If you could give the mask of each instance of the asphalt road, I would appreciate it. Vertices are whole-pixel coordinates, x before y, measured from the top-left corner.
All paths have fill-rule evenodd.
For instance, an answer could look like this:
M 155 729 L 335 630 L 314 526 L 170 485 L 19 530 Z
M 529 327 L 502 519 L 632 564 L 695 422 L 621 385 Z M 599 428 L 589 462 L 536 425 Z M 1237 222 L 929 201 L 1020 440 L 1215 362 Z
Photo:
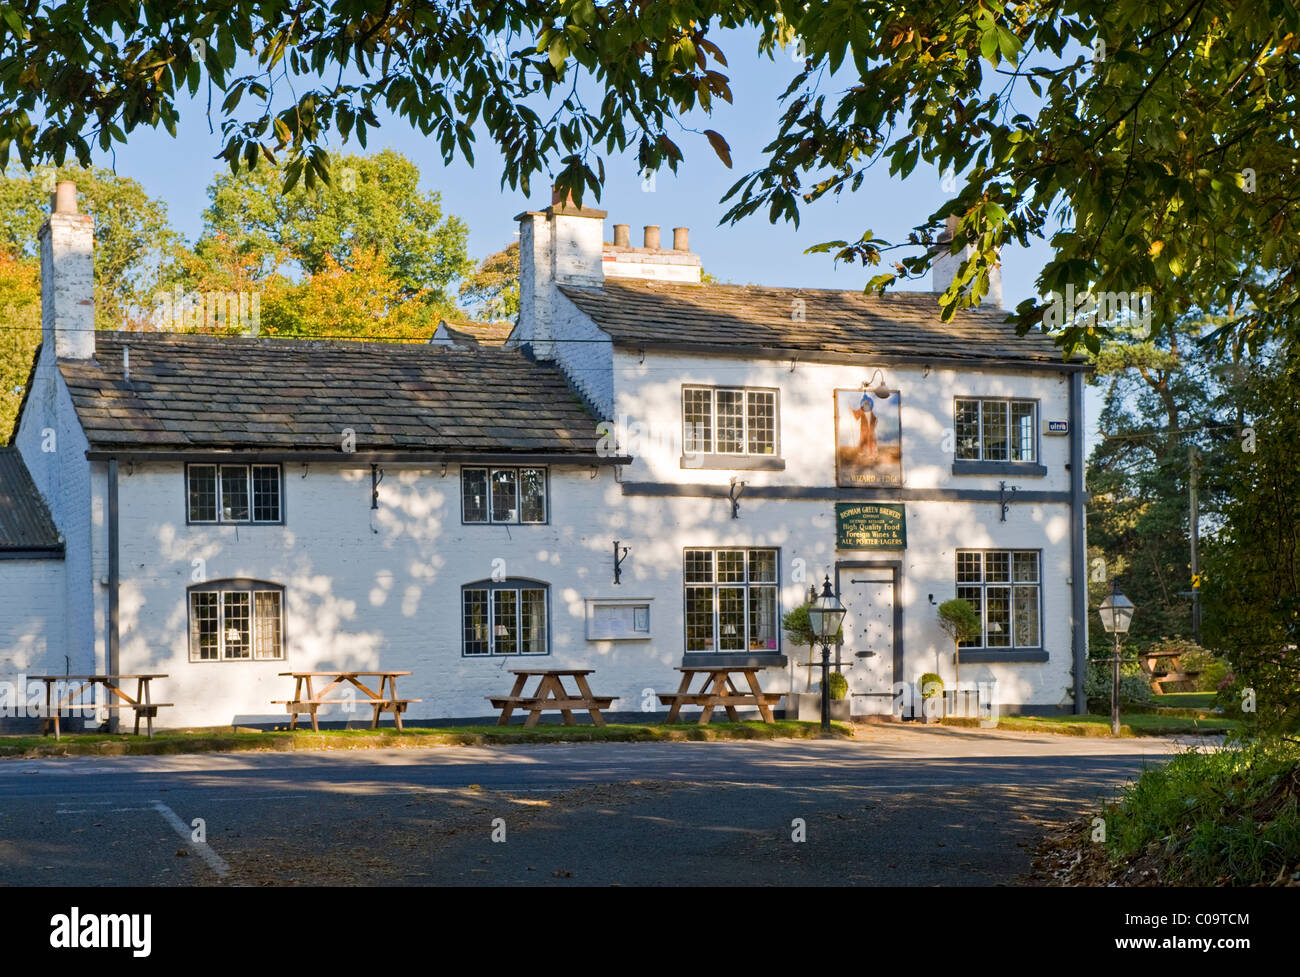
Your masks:
M 0 885 L 569 884 L 606 885 L 771 884 L 1008 885 L 1029 868 L 1031 849 L 1047 826 L 1080 814 L 1180 746 L 1166 739 L 1106 740 L 992 731 L 868 726 L 858 740 L 633 744 L 587 744 L 412 750 L 0 761 Z M 203 819 L 204 841 L 194 841 L 194 819 Z

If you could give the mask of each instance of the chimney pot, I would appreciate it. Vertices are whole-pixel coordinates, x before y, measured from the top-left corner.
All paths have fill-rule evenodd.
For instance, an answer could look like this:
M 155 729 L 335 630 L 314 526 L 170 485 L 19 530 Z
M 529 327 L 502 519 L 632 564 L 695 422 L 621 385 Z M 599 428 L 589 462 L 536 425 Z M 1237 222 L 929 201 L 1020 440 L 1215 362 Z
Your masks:
M 630 247 L 630 225 L 624 224 L 614 224 L 614 246 L 626 248 Z
M 673 246 L 674 250 L 689 252 L 689 228 L 685 227 L 677 227 L 673 229 Z
M 660 227 L 657 225 L 646 225 L 643 232 L 644 236 L 644 247 L 648 249 L 660 249 Z
M 56 186 L 53 203 L 53 211 L 57 213 L 72 214 L 78 213 L 76 190 L 76 184 L 72 181 L 59 181 Z
M 571 190 L 562 194 L 556 185 L 552 185 L 552 206 L 569 207 L 575 206 Z

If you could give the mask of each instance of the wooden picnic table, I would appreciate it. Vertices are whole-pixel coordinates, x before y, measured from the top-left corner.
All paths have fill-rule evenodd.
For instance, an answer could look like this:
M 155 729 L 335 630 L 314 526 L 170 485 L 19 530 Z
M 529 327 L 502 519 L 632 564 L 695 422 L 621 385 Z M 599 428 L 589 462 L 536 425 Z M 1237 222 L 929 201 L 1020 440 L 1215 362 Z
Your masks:
M 143 674 L 59 675 L 31 675 L 29 679 L 42 681 L 45 685 L 45 732 L 49 733 L 51 726 L 57 742 L 61 738 L 60 717 L 63 710 L 133 709 L 135 713 L 134 733 L 138 736 L 141 718 L 146 719 L 148 736 L 152 739 L 152 722 L 159 708 L 173 706 L 173 703 L 154 703 L 151 697 L 151 679 L 169 677 L 166 673 Z M 112 697 L 106 702 L 96 704 L 93 700 L 93 688 L 101 684 Z M 124 680 L 134 680 L 138 683 L 134 699 L 115 684 Z M 55 702 L 53 692 L 56 683 L 77 684 Z M 87 690 L 92 692 L 92 701 L 88 703 L 83 700 Z
M 313 731 L 319 731 L 317 711 L 322 706 L 358 702 L 373 709 L 371 729 L 376 729 L 382 712 L 392 712 L 397 731 L 402 731 L 402 714 L 409 704 L 424 701 L 417 698 L 407 699 L 399 698 L 396 689 L 396 677 L 412 675 L 410 671 L 377 670 L 373 671 L 339 669 L 326 671 L 281 672 L 281 676 L 295 678 L 295 690 L 292 700 L 272 700 L 273 704 L 284 704 L 291 717 L 290 730 L 295 729 L 299 713 L 310 714 Z M 364 693 L 366 699 L 326 698 L 327 694 L 347 683 Z M 359 679 L 380 677 L 378 693 Z M 314 678 L 327 678 L 329 682 L 317 693 L 313 687 Z
M 516 708 L 530 711 L 524 726 L 531 727 L 536 725 L 543 711 L 561 711 L 565 725 L 575 725 L 574 710 L 587 710 L 594 725 L 604 727 L 605 721 L 599 710 L 608 709 L 616 697 L 596 696 L 591 692 L 586 676 L 592 673 L 594 669 L 521 669 L 509 671 L 517 677 L 510 694 L 504 697 L 488 697 L 493 707 L 501 710 L 498 726 L 506 726 Z M 529 678 L 539 677 L 537 688 L 532 695 L 524 695 L 524 688 Z M 579 692 L 572 693 L 564 688 L 563 678 L 573 678 Z
M 773 723 L 774 719 L 771 709 L 781 698 L 780 693 L 763 693 L 756 676 L 763 666 L 730 666 L 708 665 L 704 666 L 683 666 L 675 669 L 683 674 L 677 693 L 658 694 L 660 701 L 670 707 L 665 723 L 676 722 L 683 705 L 698 705 L 703 707 L 698 724 L 708 724 L 715 708 L 724 707 L 731 722 L 739 721 L 736 706 L 756 706 L 764 722 Z M 739 690 L 730 678 L 734 674 L 744 675 L 749 692 Z M 696 692 L 689 692 L 690 684 L 697 674 L 705 676 L 702 687 Z

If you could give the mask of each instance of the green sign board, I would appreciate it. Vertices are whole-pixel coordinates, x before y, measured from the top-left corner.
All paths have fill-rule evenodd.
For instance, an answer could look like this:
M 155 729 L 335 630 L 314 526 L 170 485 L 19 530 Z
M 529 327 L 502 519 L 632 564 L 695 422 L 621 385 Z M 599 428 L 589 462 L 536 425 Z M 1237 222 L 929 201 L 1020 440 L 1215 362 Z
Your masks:
M 836 549 L 904 549 L 906 545 L 905 511 L 903 504 L 865 503 L 836 503 Z

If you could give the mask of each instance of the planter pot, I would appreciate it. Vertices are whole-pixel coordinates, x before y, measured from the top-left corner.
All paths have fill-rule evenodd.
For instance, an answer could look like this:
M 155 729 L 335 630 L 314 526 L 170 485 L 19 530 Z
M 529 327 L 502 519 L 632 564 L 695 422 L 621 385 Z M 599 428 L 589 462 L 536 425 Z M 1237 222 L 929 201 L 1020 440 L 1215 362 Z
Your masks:
M 785 697 L 784 719 L 808 722 L 819 722 L 821 717 L 821 700 L 820 693 L 787 693 Z M 850 722 L 850 700 L 847 698 L 839 700 L 830 700 L 831 720 L 839 722 Z
M 943 718 L 945 713 L 943 696 L 936 696 L 929 699 L 921 699 L 920 710 L 924 722 L 928 724 L 936 723 Z

